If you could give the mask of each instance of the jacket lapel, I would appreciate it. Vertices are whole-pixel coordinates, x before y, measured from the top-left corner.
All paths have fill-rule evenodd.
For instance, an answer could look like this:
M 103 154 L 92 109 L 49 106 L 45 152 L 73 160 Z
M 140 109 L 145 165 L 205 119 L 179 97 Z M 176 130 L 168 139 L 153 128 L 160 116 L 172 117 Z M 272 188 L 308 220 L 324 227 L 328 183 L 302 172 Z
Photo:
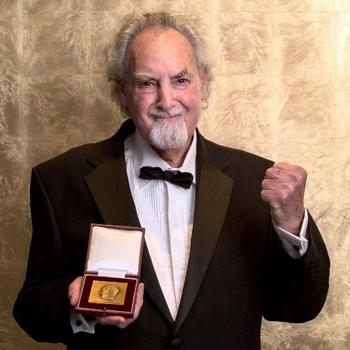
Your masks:
M 110 158 L 101 162 L 91 173 L 86 176 L 85 180 L 92 196 L 96 204 L 105 224 L 132 226 L 140 227 L 140 224 L 132 197 L 127 178 L 125 160 L 123 150 L 123 142 L 119 142 L 119 151 Z M 146 245 L 144 249 L 141 274 L 141 281 L 145 283 L 145 291 L 168 320 L 173 323 L 172 317 L 168 308 L 155 273 L 153 265 Z M 89 161 L 96 164 L 96 161 Z
M 125 166 L 125 162 L 123 157 L 119 157 L 110 159 L 101 164 L 88 175 L 87 175 L 85 179 L 91 194 L 96 204 L 105 223 L 108 224 L 134 226 L 140 226 L 139 221 L 128 183 Z
M 188 269 L 182 297 L 174 327 L 174 334 L 178 331 L 189 311 L 197 294 L 211 259 L 225 219 L 231 195 L 233 184 L 233 180 L 227 176 L 211 162 L 206 153 L 203 144 L 204 140 L 200 136 L 198 139 L 197 164 L 197 171 L 198 183 L 196 193 L 196 199 L 191 247 Z

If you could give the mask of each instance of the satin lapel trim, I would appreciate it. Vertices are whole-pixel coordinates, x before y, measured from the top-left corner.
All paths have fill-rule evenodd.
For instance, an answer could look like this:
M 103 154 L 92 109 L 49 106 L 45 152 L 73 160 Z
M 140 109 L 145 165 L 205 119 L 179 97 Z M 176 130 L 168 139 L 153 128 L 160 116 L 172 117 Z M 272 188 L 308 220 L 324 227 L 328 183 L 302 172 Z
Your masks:
M 141 276 L 141 280 L 145 285 L 145 293 L 147 293 L 157 307 L 167 320 L 169 323 L 173 324 L 174 322 L 167 304 L 162 291 L 153 266 L 150 256 L 149 252 L 146 246 L 143 253 L 143 258 Z
M 99 210 L 105 224 L 132 226 L 140 227 L 140 224 L 130 190 L 126 173 L 126 169 L 124 155 L 106 161 L 93 170 L 85 179 L 91 194 Z M 152 262 L 146 245 L 144 248 L 141 275 L 141 281 L 145 283 L 145 291 L 168 321 L 173 323 L 173 321 L 162 292 L 152 264 Z
M 194 301 L 202 282 L 210 262 L 225 219 L 231 195 L 233 184 L 233 180 L 220 171 L 209 159 L 202 150 L 200 162 L 198 187 L 196 193 L 196 201 L 193 230 L 190 255 L 186 279 L 182 297 L 174 328 L 174 334 L 178 331 L 189 311 Z

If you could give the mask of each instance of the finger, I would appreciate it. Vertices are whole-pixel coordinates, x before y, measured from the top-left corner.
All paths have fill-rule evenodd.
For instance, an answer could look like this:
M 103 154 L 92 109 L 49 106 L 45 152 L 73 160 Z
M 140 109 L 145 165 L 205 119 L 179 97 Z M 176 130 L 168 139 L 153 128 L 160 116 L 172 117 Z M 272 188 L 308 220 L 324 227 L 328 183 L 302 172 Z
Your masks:
M 130 319 L 126 319 L 125 322 L 119 323 L 118 327 L 123 329 L 136 320 L 138 317 L 143 304 L 144 286 L 143 282 L 142 284 L 141 282 L 138 286 L 136 297 L 135 306 L 134 317 Z
M 272 167 L 278 169 L 289 169 L 290 167 L 294 167 L 294 165 L 284 162 L 275 162 Z
M 302 176 L 307 176 L 307 172 L 306 171 L 303 167 L 282 162 L 278 162 L 273 165 L 272 169 L 281 173 L 289 173 Z
M 287 179 L 264 179 L 261 184 L 262 190 L 280 190 L 289 192 L 289 191 L 293 190 L 293 189 L 295 186 L 293 182 Z
M 287 169 L 278 167 L 274 165 L 273 167 L 267 169 L 265 173 L 265 179 L 276 179 L 283 178 L 287 173 Z
M 268 203 L 272 209 L 276 209 L 281 207 L 282 206 L 287 204 L 289 198 L 286 192 L 285 191 L 267 190 L 263 190 L 261 193 L 261 198 L 262 198 L 264 202 Z
M 105 325 L 113 325 L 118 326 L 126 322 L 126 320 L 124 317 L 120 316 L 101 316 L 103 317 L 96 316 L 96 318 L 100 324 Z
M 144 284 L 140 283 L 138 287 L 136 296 L 135 307 L 134 317 L 129 319 L 126 319 L 120 316 L 108 316 L 100 317 L 96 316 L 97 321 L 98 320 L 100 324 L 105 325 L 113 325 L 118 327 L 122 329 L 126 327 L 137 319 L 139 315 L 141 308 L 143 304 Z
M 270 179 L 274 179 L 280 176 L 283 170 L 284 169 L 282 169 L 275 165 L 273 165 L 273 166 L 267 169 L 265 173 L 265 177 L 263 178 Z
M 274 180 L 289 181 L 297 184 L 306 182 L 307 176 L 307 172 L 302 167 L 291 165 L 285 163 L 281 163 L 284 164 L 281 166 L 277 165 L 270 168 L 266 170 L 264 179 Z
M 80 292 L 83 280 L 83 276 L 82 278 L 81 276 L 77 278 L 70 284 L 68 292 L 68 297 L 72 306 L 74 306 L 78 303 L 79 297 Z
M 144 284 L 142 283 L 140 283 L 138 287 L 136 298 L 135 309 L 135 314 L 134 318 L 136 319 L 138 316 L 140 312 L 141 308 L 143 305 L 144 286 Z

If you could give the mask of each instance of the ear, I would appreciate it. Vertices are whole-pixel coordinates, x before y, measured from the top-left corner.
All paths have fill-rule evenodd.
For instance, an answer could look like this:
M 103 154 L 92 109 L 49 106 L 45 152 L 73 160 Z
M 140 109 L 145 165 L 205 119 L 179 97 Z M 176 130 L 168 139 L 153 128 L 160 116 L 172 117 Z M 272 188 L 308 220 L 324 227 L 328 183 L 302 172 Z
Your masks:
M 201 99 L 203 100 L 207 98 L 207 93 L 208 75 L 208 68 L 206 67 L 201 67 L 199 71 L 200 78 L 201 82 Z
M 128 103 L 126 91 L 126 87 L 125 82 L 118 82 L 117 85 L 118 90 L 119 94 L 120 103 L 122 107 L 126 109 L 128 105 Z

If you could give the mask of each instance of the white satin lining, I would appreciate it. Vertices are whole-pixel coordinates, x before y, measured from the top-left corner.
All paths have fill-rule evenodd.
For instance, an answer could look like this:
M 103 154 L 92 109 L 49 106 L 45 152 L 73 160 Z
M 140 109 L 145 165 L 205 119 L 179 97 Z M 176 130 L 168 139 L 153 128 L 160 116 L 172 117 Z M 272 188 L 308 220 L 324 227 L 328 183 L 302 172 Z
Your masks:
M 92 232 L 91 243 L 87 267 L 87 271 L 92 272 L 98 272 L 99 275 L 114 277 L 125 277 L 125 274 L 138 275 L 139 273 L 139 264 L 142 236 L 142 232 L 140 231 L 125 230 L 95 226 L 94 225 Z

